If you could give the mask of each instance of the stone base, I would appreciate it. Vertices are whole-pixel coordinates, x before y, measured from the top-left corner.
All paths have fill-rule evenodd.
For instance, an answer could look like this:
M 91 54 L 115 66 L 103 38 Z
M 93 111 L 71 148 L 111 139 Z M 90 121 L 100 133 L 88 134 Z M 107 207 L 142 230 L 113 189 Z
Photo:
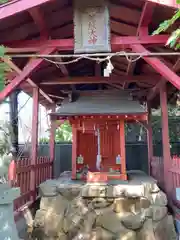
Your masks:
M 158 187 L 155 180 L 140 172 L 129 172 L 129 182 L 111 181 L 106 184 L 101 183 L 87 184 L 82 181 L 71 181 L 71 173 L 62 174 L 58 180 L 50 180 L 40 185 L 41 200 L 40 209 L 37 211 L 33 226 L 32 238 L 42 240 L 47 239 L 56 240 L 60 239 L 65 240 L 71 239 L 76 240 L 80 239 L 89 240 L 113 239 L 122 240 L 156 240 L 176 240 L 176 235 L 172 217 L 167 213 L 167 200 L 166 196 Z

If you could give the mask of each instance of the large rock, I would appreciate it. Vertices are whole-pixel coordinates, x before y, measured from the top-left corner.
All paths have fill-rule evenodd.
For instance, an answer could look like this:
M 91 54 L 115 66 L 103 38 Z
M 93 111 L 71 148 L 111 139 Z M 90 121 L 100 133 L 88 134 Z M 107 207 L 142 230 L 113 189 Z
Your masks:
M 157 239 L 156 239 L 154 234 L 153 223 L 151 219 L 147 219 L 144 224 L 142 228 L 138 231 L 137 232 L 137 240 L 159 240 Z
M 65 233 L 71 232 L 75 230 L 73 229 L 79 229 L 83 223 L 84 221 L 85 216 L 87 215 L 90 210 L 85 204 L 85 202 L 82 198 L 78 197 L 71 202 L 66 210 L 64 217 L 63 224 L 63 229 Z
M 110 200 L 109 202 L 107 198 L 94 198 L 91 203 L 93 208 L 97 209 L 98 208 L 105 208 L 109 207 L 112 203 Z
M 34 231 L 33 235 L 37 235 L 38 233 L 38 236 L 43 235 L 51 237 L 57 237 L 59 232 L 62 230 L 63 226 L 63 222 L 65 211 L 68 205 L 68 201 L 63 197 L 60 195 L 57 196 L 48 198 L 46 197 L 43 198 L 40 205 L 41 209 L 37 211 L 34 223 Z
M 167 216 L 162 220 L 158 222 L 154 222 L 153 224 L 155 236 L 156 239 L 161 240 L 175 240 L 177 239 L 177 235 L 175 229 L 173 220 L 172 216 L 169 215 Z
M 76 184 L 60 184 L 58 185 L 57 186 L 57 190 L 55 190 L 59 193 L 64 197 L 69 200 L 73 200 L 74 198 L 78 197 L 79 193 L 80 195 L 81 190 L 81 186 Z
M 116 239 L 114 234 L 100 227 L 98 227 L 92 231 L 90 240 L 112 240 Z
M 168 203 L 167 198 L 165 193 L 161 191 L 157 192 L 159 193 L 155 193 L 151 194 L 151 204 L 158 206 L 167 206 Z
M 136 211 L 136 202 L 139 200 L 135 199 L 128 199 L 124 197 L 125 198 L 121 197 L 123 198 L 119 198 L 115 199 L 114 204 L 114 211 L 117 213 L 129 212 L 133 212 Z
M 151 203 L 147 198 L 141 197 L 143 198 L 137 199 L 135 204 L 136 206 L 135 207 L 137 212 L 139 212 L 143 209 L 148 209 L 150 207 Z
M 163 219 L 167 214 L 168 212 L 167 207 L 164 207 L 152 205 L 150 208 L 151 208 L 152 212 L 152 220 L 155 221 L 159 221 Z
M 95 184 L 87 184 L 84 186 L 83 186 L 81 194 L 82 197 L 85 197 L 90 198 L 88 197 L 94 198 L 98 198 L 107 197 L 108 185 L 106 184 L 99 184 L 93 183 Z
M 101 227 L 115 234 L 121 231 L 124 231 L 125 227 L 122 225 L 121 221 L 122 219 L 122 214 L 117 214 L 114 212 L 109 211 L 111 212 L 104 214 L 103 214 L 98 217 L 96 221 L 96 225 Z M 130 213 L 126 213 L 126 216 L 128 214 Z M 124 217 L 125 215 L 125 214 L 123 215 Z
M 122 230 L 118 233 L 116 234 L 116 238 L 114 239 L 119 240 L 138 240 L 136 234 L 137 233 L 133 231 L 128 229 L 123 229 L 123 232 Z
M 40 184 L 39 189 L 39 193 L 41 197 L 53 197 L 58 195 L 56 181 L 52 180 L 48 180 L 45 182 Z
M 141 213 L 137 214 L 131 214 L 125 217 L 123 217 L 121 221 L 122 223 L 127 229 L 136 230 L 140 229 L 143 225 L 145 220 L 146 220 L 146 217 L 145 212 L 142 211 Z

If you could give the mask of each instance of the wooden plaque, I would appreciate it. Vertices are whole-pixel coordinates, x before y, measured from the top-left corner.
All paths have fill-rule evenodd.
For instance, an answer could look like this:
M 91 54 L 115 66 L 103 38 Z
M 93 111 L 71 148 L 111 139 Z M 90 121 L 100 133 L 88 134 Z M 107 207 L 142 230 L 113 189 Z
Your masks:
M 83 0 L 74 0 L 74 42 L 75 40 L 74 47 L 74 52 L 76 53 L 111 52 L 110 35 L 110 26 L 109 22 L 110 20 L 109 13 L 108 0 L 93 0 L 89 1 Z

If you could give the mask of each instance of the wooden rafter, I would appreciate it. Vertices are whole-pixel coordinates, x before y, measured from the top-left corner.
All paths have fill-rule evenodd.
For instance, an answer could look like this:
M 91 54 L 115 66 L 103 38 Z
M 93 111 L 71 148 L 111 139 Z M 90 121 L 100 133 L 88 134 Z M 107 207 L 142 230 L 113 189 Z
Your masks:
M 22 74 L 22 70 L 19 68 L 9 59 L 3 58 L 5 59 L 3 59 L 6 64 L 19 75 Z M 46 99 L 48 100 L 48 102 L 53 104 L 53 100 L 41 89 L 39 89 L 39 93 Z M 29 78 L 28 77 L 27 81 L 29 84 L 30 85 L 33 87 L 39 87 Z
M 162 78 L 161 79 L 155 86 L 154 86 L 150 92 L 147 97 L 148 101 L 150 101 L 157 95 L 160 90 L 161 87 L 165 87 L 164 86 L 166 83 L 167 82 L 166 79 Z M 172 71 L 176 72 L 174 73 L 178 72 L 178 67 L 176 66 L 179 66 L 180 60 L 179 58 L 174 65 L 175 66 L 170 67 L 172 68 Z
M 35 7 L 31 9 L 30 8 L 29 12 L 38 28 L 40 32 L 41 41 L 42 40 L 48 40 L 48 39 L 50 36 L 49 31 L 47 27 L 47 25 L 45 21 L 45 19 L 42 12 L 39 7 Z M 67 69 L 66 66 L 62 65 L 59 65 L 59 69 L 60 69 L 64 76 L 68 76 L 69 74 Z M 61 59 L 58 60 L 61 61 Z
M 143 56 L 143 59 L 155 69 L 156 71 L 157 72 L 168 81 L 172 83 L 177 89 L 180 89 L 180 77 L 176 74 L 175 74 L 173 70 L 172 70 L 167 66 L 160 60 L 156 57 L 147 57 Z M 138 53 L 148 52 L 148 50 L 144 47 L 141 45 L 132 45 L 132 50 Z
M 136 36 L 147 36 L 149 35 L 148 28 L 149 25 L 152 20 L 153 13 L 155 8 L 156 4 L 155 4 L 151 2 L 145 2 L 142 12 L 138 26 Z
M 36 7 L 49 2 L 53 2 L 53 0 L 33 0 L 29 1 L 25 0 L 20 0 L 18 1 L 13 1 L 8 4 L 3 6 L 3 4 L 0 8 L 1 9 L 0 20 L 4 19 L 22 12 L 24 11 L 28 11 L 30 9 L 34 7 Z M 177 8 L 179 7 L 177 3 L 176 5 L 176 0 L 146 0 L 146 2 L 151 2 L 160 4 L 168 6 L 168 7 Z
M 138 36 L 141 37 L 148 36 L 149 34 L 148 27 L 152 19 L 152 15 L 155 7 L 155 4 L 151 2 L 145 2 L 140 18 L 136 34 L 137 38 Z M 133 74 L 134 70 L 136 66 L 136 62 L 133 63 L 129 62 L 128 65 L 126 73 L 126 75 Z
M 27 65 L 25 66 L 20 75 L 14 78 L 8 86 L 6 86 L 4 90 L 0 92 L 0 102 L 2 101 L 11 93 L 30 76 L 31 73 L 42 63 L 44 59 L 40 59 L 41 58 L 37 59 L 31 59 Z M 54 52 L 56 48 L 48 48 L 50 49 L 46 49 L 40 53 L 44 54 L 50 54 Z
M 73 51 L 74 47 L 74 40 L 72 39 L 56 39 L 54 40 L 33 40 L 17 41 L 11 42 L 1 43 L 8 47 L 6 49 L 8 53 L 20 53 L 33 52 L 37 52 L 41 50 L 44 45 L 46 48 L 50 48 L 55 47 L 60 51 Z M 112 37 L 111 42 L 113 52 L 114 51 L 118 51 L 122 48 L 127 47 L 132 44 L 154 45 L 165 45 L 169 37 L 169 35 L 165 34 L 166 35 L 144 36 L 139 36 L 141 37 L 133 36 L 117 36 Z
M 49 35 L 49 33 L 44 17 L 42 12 L 39 7 L 35 7 L 31 9 L 30 8 L 29 12 L 38 28 L 40 32 L 41 38 L 42 39 L 48 39 Z
M 150 82 L 153 84 L 160 80 L 160 76 L 159 76 L 156 74 L 151 74 L 153 75 L 149 75 L 125 76 L 120 76 L 102 77 L 79 77 L 73 77 L 61 78 L 51 79 L 51 81 L 48 80 L 46 81 L 41 82 L 40 85 L 52 85 L 77 84 L 93 84 L 97 83 L 97 84 L 101 83 L 110 84 L 122 84 L 126 81 L 127 82 L 136 82 L 145 81 Z

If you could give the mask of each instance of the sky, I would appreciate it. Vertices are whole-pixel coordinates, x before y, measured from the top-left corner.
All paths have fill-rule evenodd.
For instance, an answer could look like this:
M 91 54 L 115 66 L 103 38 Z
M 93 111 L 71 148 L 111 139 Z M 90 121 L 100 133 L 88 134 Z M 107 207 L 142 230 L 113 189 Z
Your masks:
M 29 100 L 29 96 L 23 92 L 21 92 L 18 97 L 19 111 L 19 143 L 24 143 L 31 140 L 32 124 L 32 104 L 33 102 L 31 97 Z M 47 116 L 48 113 L 44 107 L 40 105 L 39 108 L 39 139 L 44 137 L 48 137 L 50 135 L 47 131 L 49 124 L 49 120 Z M 5 103 L 0 105 L 0 121 L 8 121 L 9 119 L 9 104 Z M 24 106 L 25 102 L 27 104 Z

